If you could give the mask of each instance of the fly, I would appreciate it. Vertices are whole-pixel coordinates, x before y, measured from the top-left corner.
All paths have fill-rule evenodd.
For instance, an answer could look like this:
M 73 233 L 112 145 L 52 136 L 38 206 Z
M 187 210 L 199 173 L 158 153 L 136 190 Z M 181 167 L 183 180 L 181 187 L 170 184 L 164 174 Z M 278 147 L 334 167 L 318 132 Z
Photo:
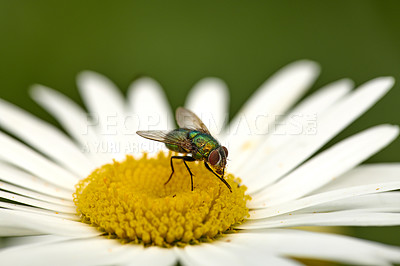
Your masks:
M 142 137 L 152 140 L 163 142 L 169 150 L 185 154 L 184 156 L 171 156 L 170 163 L 172 171 L 165 185 L 170 181 L 174 173 L 173 159 L 178 159 L 182 160 L 190 175 L 191 179 L 191 189 L 193 192 L 193 174 L 186 162 L 199 161 L 204 161 L 205 167 L 222 181 L 232 193 L 231 187 L 224 178 L 224 173 L 227 161 L 228 151 L 226 147 L 220 145 L 220 144 L 211 134 L 204 124 L 194 113 L 187 109 L 180 107 L 176 111 L 176 118 L 179 128 L 171 131 L 152 130 L 148 131 L 137 131 L 136 133 Z

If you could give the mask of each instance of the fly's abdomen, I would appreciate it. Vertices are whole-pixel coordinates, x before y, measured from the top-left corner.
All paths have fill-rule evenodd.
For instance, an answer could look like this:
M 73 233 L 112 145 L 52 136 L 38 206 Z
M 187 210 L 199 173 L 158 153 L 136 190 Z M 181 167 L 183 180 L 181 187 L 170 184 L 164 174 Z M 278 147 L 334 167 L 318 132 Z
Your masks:
M 181 153 L 188 153 L 188 151 L 187 151 L 181 147 L 175 144 L 171 144 L 165 143 L 166 146 L 169 150 Z
M 188 130 L 184 129 L 175 129 L 168 133 L 168 135 L 172 135 L 176 137 L 178 139 L 185 139 L 187 138 Z M 185 149 L 181 146 L 177 144 L 164 143 L 169 150 L 181 153 L 189 153 L 190 151 Z

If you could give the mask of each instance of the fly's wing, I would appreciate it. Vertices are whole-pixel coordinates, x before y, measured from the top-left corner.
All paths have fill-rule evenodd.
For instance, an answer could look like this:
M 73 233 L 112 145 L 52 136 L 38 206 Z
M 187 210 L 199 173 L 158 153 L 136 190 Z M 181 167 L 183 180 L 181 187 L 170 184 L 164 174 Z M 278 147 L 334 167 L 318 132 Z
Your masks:
M 172 144 L 177 145 L 187 150 L 189 150 L 191 146 L 191 141 L 181 135 L 177 134 L 173 134 L 173 131 L 171 131 L 150 130 L 148 131 L 137 131 L 136 133 L 142 137 L 148 139 L 157 141 L 169 144 Z
M 185 128 L 200 131 L 205 133 L 211 135 L 209 131 L 202 121 L 200 120 L 198 116 L 189 110 L 182 107 L 178 107 L 176 111 L 176 117 L 177 123 L 180 128 Z

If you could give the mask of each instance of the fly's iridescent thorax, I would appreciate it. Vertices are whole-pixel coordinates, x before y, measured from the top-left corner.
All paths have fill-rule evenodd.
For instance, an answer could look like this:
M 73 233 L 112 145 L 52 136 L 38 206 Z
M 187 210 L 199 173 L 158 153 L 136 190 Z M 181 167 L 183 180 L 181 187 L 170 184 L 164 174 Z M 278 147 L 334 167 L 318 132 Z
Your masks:
M 221 145 L 210 135 L 202 132 L 196 131 L 190 131 L 188 135 L 188 136 L 191 141 L 193 145 L 193 147 L 192 156 L 196 159 L 201 159 L 208 158 L 209 155 L 211 151 L 219 147 Z

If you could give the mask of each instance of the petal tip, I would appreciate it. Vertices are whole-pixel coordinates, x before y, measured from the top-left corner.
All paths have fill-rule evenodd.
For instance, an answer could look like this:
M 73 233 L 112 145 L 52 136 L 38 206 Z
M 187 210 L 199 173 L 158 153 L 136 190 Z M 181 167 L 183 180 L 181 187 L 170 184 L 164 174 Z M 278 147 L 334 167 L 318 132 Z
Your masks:
M 85 88 L 97 87 L 98 85 L 105 84 L 111 82 L 104 76 L 94 71 L 89 70 L 85 70 L 78 73 L 76 79 L 78 86 L 78 88 L 81 90 Z
M 399 126 L 398 125 L 390 124 L 382 124 L 375 127 L 376 128 L 382 130 L 382 132 L 385 131 L 388 137 L 391 141 L 397 138 L 399 134 L 400 130 Z
M 203 90 L 215 91 L 226 94 L 228 93 L 228 89 L 227 85 L 222 79 L 215 77 L 205 77 L 198 81 L 193 87 L 191 91 L 192 92 L 196 92 L 196 91 L 200 92 L 200 93 L 205 91 Z
M 348 78 L 344 78 L 337 81 L 337 82 L 344 86 L 349 88 L 353 88 L 355 84 L 355 83 L 352 79 Z
M 79 79 L 84 78 L 90 78 L 96 76 L 100 76 L 100 74 L 94 71 L 90 70 L 84 70 L 82 71 L 77 74 L 77 78 Z
M 159 84 L 156 80 L 148 76 L 143 76 L 133 81 L 130 86 L 131 89 L 129 90 L 134 90 L 151 89 L 156 90 L 160 89 L 161 86 Z
M 49 88 L 43 85 L 39 84 L 34 84 L 30 86 L 28 91 L 32 98 L 34 98 L 34 99 L 39 96 L 44 92 L 48 90 L 49 90 Z
M 308 71 L 312 73 L 319 74 L 320 72 L 321 67 L 320 66 L 317 62 L 307 59 L 303 59 L 294 62 L 288 65 L 288 67 L 292 67 L 298 69 L 302 69 L 306 71 Z
M 396 136 L 398 136 L 400 131 L 400 129 L 399 125 L 392 125 L 394 124 L 390 125 L 392 128 L 393 132 L 397 133 L 396 134 Z
M 381 76 L 383 77 L 378 77 L 370 81 L 376 84 L 374 85 L 377 86 L 378 86 L 384 89 L 390 90 L 388 89 L 390 89 L 394 86 L 395 82 L 395 81 L 394 77 L 390 76 Z
M 328 84 L 321 89 L 319 90 L 321 91 L 325 90 L 327 91 L 332 90 L 330 91 L 335 91 L 338 93 L 343 94 L 348 93 L 353 89 L 355 84 L 354 81 L 348 78 L 345 78 L 338 80 Z
M 30 86 L 28 92 L 31 98 L 36 102 L 40 104 L 41 103 L 44 101 L 48 100 L 48 96 L 51 95 L 56 95 L 61 94 L 58 92 L 51 88 L 41 84 L 34 84 Z
M 136 100 L 134 99 L 140 95 L 147 95 L 143 97 L 156 97 L 156 95 L 162 95 L 162 97 L 166 97 L 164 92 L 160 84 L 154 79 L 150 77 L 146 76 L 143 76 L 135 80 L 130 84 L 127 94 L 128 99 L 131 99 Z

